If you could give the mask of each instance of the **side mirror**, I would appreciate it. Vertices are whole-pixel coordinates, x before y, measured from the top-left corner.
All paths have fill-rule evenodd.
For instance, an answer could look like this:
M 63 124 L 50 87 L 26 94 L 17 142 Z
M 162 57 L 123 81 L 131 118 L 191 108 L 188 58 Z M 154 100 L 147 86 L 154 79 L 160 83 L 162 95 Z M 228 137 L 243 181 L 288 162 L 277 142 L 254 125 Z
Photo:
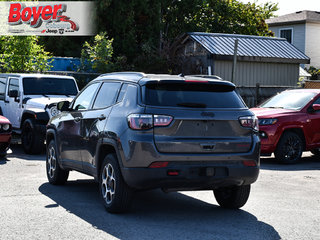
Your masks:
M 320 109 L 320 104 L 314 104 L 313 103 L 312 108 L 314 111 L 319 111 Z
M 68 111 L 69 110 L 70 102 L 68 101 L 60 101 L 62 102 L 58 102 L 57 105 L 57 109 L 62 112 L 64 111 Z
M 15 100 L 15 102 L 19 102 L 19 98 L 17 97 L 19 97 L 19 93 L 18 90 L 10 90 L 9 92 L 9 96 L 10 98 L 14 98 Z

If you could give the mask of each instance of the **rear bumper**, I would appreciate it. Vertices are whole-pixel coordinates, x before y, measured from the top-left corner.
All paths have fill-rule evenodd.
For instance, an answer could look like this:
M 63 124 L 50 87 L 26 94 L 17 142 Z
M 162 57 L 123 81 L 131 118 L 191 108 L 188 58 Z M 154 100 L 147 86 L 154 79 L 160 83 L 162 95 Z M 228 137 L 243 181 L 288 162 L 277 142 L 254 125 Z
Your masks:
M 245 166 L 240 162 L 229 161 L 228 163 L 224 162 L 170 162 L 166 168 L 155 169 L 149 168 L 123 168 L 122 172 L 124 179 L 129 186 L 136 189 L 144 189 L 161 188 L 177 190 L 209 190 L 221 187 L 235 185 L 247 185 L 256 181 L 259 174 L 259 165 L 252 167 Z M 170 173 L 179 173 L 176 175 L 171 177 Z

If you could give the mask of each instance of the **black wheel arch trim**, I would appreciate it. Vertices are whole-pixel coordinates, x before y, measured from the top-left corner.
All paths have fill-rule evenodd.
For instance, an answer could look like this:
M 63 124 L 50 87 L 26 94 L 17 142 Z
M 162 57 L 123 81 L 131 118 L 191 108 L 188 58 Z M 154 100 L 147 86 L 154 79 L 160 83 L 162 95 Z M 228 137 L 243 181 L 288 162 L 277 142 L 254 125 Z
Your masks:
M 21 128 L 23 123 L 26 119 L 27 119 L 31 118 L 36 120 L 39 124 L 44 124 L 44 125 L 48 123 L 49 119 L 50 119 L 48 113 L 44 111 L 40 112 L 37 112 L 29 110 L 25 110 L 24 112 L 23 110 L 21 121 Z
M 48 128 L 46 132 L 46 150 L 47 152 L 47 147 L 49 143 L 49 141 L 51 141 L 53 139 L 55 142 L 57 154 L 57 160 L 60 167 L 61 168 L 65 170 L 67 170 L 63 167 L 62 162 L 60 156 L 60 151 L 58 147 L 59 143 L 58 145 L 58 140 L 56 136 L 57 136 L 56 129 L 52 128 Z M 50 135 L 54 136 L 51 138 L 48 138 L 49 134 Z
M 104 158 L 101 158 L 100 153 L 101 155 L 101 153 L 100 149 L 107 146 L 112 147 L 115 151 L 120 168 L 122 174 L 123 164 L 122 159 L 118 146 L 117 142 L 113 139 L 107 138 L 103 138 L 98 141 L 98 142 L 96 150 L 95 162 L 94 164 L 96 168 L 95 176 L 94 176 L 95 178 L 99 176 L 100 169 L 99 169 L 102 162 Z

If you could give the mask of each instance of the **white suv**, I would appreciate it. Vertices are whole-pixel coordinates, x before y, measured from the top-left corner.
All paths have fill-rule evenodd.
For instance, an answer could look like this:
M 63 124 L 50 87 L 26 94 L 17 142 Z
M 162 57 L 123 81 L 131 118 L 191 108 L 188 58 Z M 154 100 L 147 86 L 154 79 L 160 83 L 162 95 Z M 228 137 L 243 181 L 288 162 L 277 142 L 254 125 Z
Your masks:
M 25 152 L 31 154 L 39 153 L 42 151 L 44 142 L 46 125 L 50 118 L 58 114 L 59 112 L 56 107 L 56 103 L 60 101 L 71 101 L 78 92 L 77 84 L 74 77 L 53 75 L 35 74 L 0 74 L 0 115 L 2 115 L 9 119 L 12 124 L 13 132 L 21 135 L 21 139 Z

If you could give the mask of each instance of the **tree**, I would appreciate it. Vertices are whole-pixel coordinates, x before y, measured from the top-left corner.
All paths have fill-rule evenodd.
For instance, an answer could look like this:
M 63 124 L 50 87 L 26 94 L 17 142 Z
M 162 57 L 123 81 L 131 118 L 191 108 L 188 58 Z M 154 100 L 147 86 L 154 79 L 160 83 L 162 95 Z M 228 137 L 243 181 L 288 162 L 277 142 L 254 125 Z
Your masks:
M 45 51 L 43 46 L 38 43 L 38 37 L 34 36 L 0 36 L 0 71 L 5 72 L 41 72 L 50 70 L 51 66 L 50 53 Z
M 186 32 L 209 32 L 239 34 L 270 36 L 273 34 L 268 29 L 265 19 L 270 18 L 278 8 L 276 4 L 270 3 L 259 5 L 257 2 L 253 3 L 243 3 L 238 0 L 134 0 L 130 1 L 124 0 L 97 0 L 97 24 L 101 31 L 108 31 L 109 36 L 114 39 L 114 56 L 126 56 L 129 63 L 133 63 L 136 70 L 146 71 L 150 70 L 155 71 L 167 71 L 167 65 L 162 63 L 166 61 L 167 55 L 171 45 L 177 37 Z
M 81 52 L 81 65 L 80 70 L 85 71 L 92 69 L 96 71 L 101 73 L 105 72 L 109 72 L 113 67 L 112 61 L 113 49 L 112 45 L 113 41 L 113 39 L 108 40 L 107 33 L 103 32 L 101 33 L 96 35 L 94 38 L 93 44 L 90 44 L 90 43 L 86 41 L 83 46 L 83 48 Z

